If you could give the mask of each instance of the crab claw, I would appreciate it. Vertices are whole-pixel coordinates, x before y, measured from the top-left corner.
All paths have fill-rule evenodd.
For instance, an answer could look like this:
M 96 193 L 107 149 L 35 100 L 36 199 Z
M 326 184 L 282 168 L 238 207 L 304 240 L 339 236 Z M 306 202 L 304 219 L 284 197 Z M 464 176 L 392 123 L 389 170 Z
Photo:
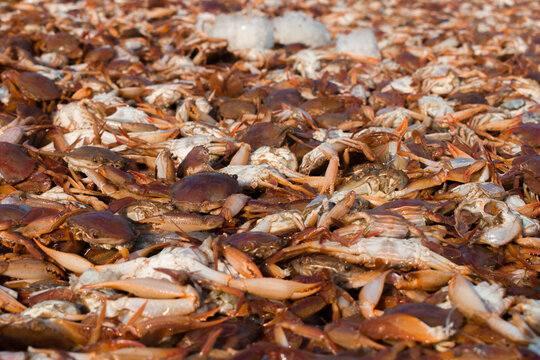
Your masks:
M 15 313 L 20 313 L 26 310 L 26 306 L 20 303 L 12 296 L 1 288 L 0 289 L 0 309 L 4 309 L 10 312 Z
M 198 294 L 194 288 L 190 286 L 184 286 L 178 285 L 170 281 L 164 279 L 144 278 L 132 278 L 130 279 L 116 280 L 103 282 L 87 285 L 82 287 L 83 289 L 101 287 L 107 287 L 128 292 L 138 297 L 157 299 L 161 299 L 184 298 L 188 297 L 197 298 Z
M 538 342 L 538 336 L 537 338 L 527 326 L 517 326 L 509 322 L 504 320 L 496 314 L 491 312 L 486 306 L 471 284 L 462 276 L 457 273 L 449 283 L 448 295 L 452 304 L 457 307 L 460 312 L 464 314 L 467 318 L 471 318 L 486 324 L 493 330 L 512 341 L 523 344 Z
M 436 343 L 447 339 L 450 334 L 446 329 L 440 326 L 435 327 L 431 327 L 422 321 L 415 317 L 407 314 L 399 313 L 394 313 L 366 320 L 360 325 L 361 332 L 373 339 L 377 340 L 384 339 L 389 339 L 394 340 L 405 339 L 427 343 Z
M 231 279 L 228 285 L 257 296 L 278 300 L 293 299 L 297 299 L 309 296 L 320 290 L 322 284 L 316 283 L 306 284 L 294 281 L 272 278 L 257 278 L 253 279 Z
M 71 253 L 66 253 L 52 249 L 48 248 L 40 243 L 38 240 L 36 243 L 41 250 L 47 255 L 58 263 L 58 264 L 71 271 L 78 274 L 82 273 L 91 268 L 94 268 L 94 264 L 82 257 L 78 255 Z
M 329 211 L 323 214 L 319 219 L 317 225 L 318 227 L 322 227 L 329 228 L 334 220 L 339 220 L 343 215 L 347 214 L 352 207 L 355 201 L 356 197 L 356 193 L 353 191 L 349 191 L 342 200 L 341 200 Z
M 232 194 L 227 197 L 219 215 L 227 221 L 231 221 L 233 217 L 237 215 L 247 203 L 250 199 L 250 197 L 244 194 Z
M 244 276 L 248 278 L 262 278 L 263 276 L 259 269 L 256 265 L 246 254 L 239 250 L 231 246 L 227 245 L 223 245 L 223 252 L 224 256 L 234 269 Z
M 382 294 L 383 289 L 386 277 L 390 271 L 386 271 L 380 275 L 376 278 L 364 286 L 360 292 L 359 297 L 359 304 L 360 310 L 363 316 L 368 319 L 378 315 L 382 312 L 379 310 L 374 310 Z
M 160 152 L 156 158 L 155 162 L 156 164 L 155 168 L 156 174 L 156 179 L 164 179 L 172 183 L 176 182 L 175 170 L 175 166 L 173 161 L 172 156 L 169 150 L 165 149 Z
M 372 348 L 378 350 L 383 350 L 387 348 L 372 340 L 363 334 L 358 330 L 358 326 L 339 320 L 340 321 L 327 324 L 324 328 L 330 339 L 337 344 L 349 350 L 355 350 L 363 347 Z

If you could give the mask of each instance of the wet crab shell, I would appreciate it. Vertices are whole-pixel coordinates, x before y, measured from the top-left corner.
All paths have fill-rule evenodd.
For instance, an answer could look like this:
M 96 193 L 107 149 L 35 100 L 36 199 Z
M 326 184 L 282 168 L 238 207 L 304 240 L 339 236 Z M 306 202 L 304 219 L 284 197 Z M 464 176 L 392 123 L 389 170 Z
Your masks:
M 95 211 L 76 214 L 71 216 L 67 219 L 66 223 L 76 237 L 89 243 L 94 245 L 107 246 L 112 246 L 125 245 L 135 238 L 137 234 L 132 224 L 122 216 L 113 214 L 105 211 Z
M 0 204 L 0 230 L 8 229 L 13 226 L 19 225 L 22 221 L 23 217 L 29 212 L 29 209 L 23 206 L 12 204 Z
M 273 255 L 287 244 L 287 241 L 275 235 L 263 232 L 252 231 L 242 233 L 234 234 L 228 237 L 225 241 L 225 243 L 234 247 L 249 255 L 253 258 L 260 260 L 265 259 Z
M 3 314 L 0 318 L 0 339 L 3 349 L 25 349 L 29 346 L 42 347 L 46 347 L 52 344 L 59 349 L 71 349 L 74 344 L 73 339 L 69 338 L 60 326 L 57 325 L 54 321 L 42 319 L 34 319 L 27 317 L 21 317 L 14 314 Z
M 15 184 L 29 177 L 33 172 L 36 166 L 36 161 L 25 153 L 20 146 L 5 142 L 0 142 L 0 154 L 3 154 L 0 158 L 0 183 Z
M 188 176 L 175 183 L 171 188 L 170 195 L 171 200 L 176 204 L 187 209 L 200 210 L 206 210 L 219 207 L 229 195 L 241 193 L 241 188 L 236 178 L 230 175 L 214 172 L 206 172 L 204 173 L 198 173 L 194 175 Z
M 68 161 L 72 166 L 83 165 L 89 166 L 90 165 L 94 166 L 105 165 L 110 165 L 116 168 L 124 168 L 127 164 L 126 159 L 113 151 L 104 148 L 92 146 L 83 146 L 75 149 L 68 154 Z
M 44 101 L 53 100 L 59 98 L 62 94 L 61 90 L 56 85 L 53 81 L 38 73 L 30 72 L 22 72 L 17 77 L 18 86 L 23 96 L 31 100 L 38 101 Z

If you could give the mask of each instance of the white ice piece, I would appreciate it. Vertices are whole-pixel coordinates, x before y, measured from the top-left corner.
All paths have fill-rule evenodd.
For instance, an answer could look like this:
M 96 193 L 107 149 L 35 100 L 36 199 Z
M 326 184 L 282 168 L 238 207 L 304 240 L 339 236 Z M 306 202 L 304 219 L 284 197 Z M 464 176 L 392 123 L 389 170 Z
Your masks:
M 346 53 L 352 55 L 368 56 L 380 59 L 381 57 L 374 31 L 371 29 L 356 29 L 347 35 L 341 34 L 337 35 L 336 47 L 336 51 L 340 53 Z
M 299 11 L 287 11 L 282 16 L 278 17 L 273 20 L 274 34 L 275 40 L 280 43 L 286 45 L 294 43 L 302 43 L 311 47 L 316 47 L 328 44 L 330 41 L 330 34 L 323 23 L 314 20 L 311 16 Z
M 228 40 L 229 44 L 228 46 L 230 50 L 254 49 L 268 49 L 273 47 L 274 41 L 273 31 L 271 22 L 265 17 L 259 16 L 244 15 L 240 13 L 221 15 L 217 16 L 215 23 L 209 32 L 209 35 L 216 38 L 224 38 Z

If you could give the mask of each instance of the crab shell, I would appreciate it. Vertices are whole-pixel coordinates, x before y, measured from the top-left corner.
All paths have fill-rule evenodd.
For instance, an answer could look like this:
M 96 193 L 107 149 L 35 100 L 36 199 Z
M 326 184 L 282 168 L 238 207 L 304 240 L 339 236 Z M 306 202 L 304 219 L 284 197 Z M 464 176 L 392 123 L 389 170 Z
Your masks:
M 235 177 L 226 174 L 214 172 L 204 172 L 189 176 L 184 178 L 172 185 L 170 193 L 171 201 L 177 205 L 187 210 L 196 211 L 209 211 L 221 207 L 228 196 L 237 193 L 241 193 L 241 188 Z
M 15 184 L 29 177 L 33 172 L 36 166 L 36 161 L 24 153 L 20 146 L 5 142 L 0 142 L 0 154 L 3 154 L 0 158 L 0 183 Z
M 68 218 L 66 222 L 67 226 L 71 229 L 75 236 L 93 245 L 97 245 L 106 247 L 124 245 L 128 243 L 136 237 L 137 233 L 131 223 L 122 216 L 113 214 L 105 211 L 96 211 L 94 212 L 86 212 L 73 215 Z

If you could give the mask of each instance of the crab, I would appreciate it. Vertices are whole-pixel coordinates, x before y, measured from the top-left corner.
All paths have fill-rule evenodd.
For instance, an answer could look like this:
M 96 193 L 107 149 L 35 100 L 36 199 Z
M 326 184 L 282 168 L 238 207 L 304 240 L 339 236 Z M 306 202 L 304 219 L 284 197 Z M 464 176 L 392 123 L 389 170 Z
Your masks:
M 192 136 L 184 138 L 169 140 L 157 145 L 162 146 L 170 151 L 173 157 L 176 162 L 182 162 L 193 148 L 202 145 L 207 149 L 210 155 L 210 161 L 213 161 L 220 156 L 227 155 L 235 151 L 237 145 L 232 139 L 226 138 L 215 138 L 211 136 Z
M 87 99 L 76 102 L 71 102 L 67 104 L 58 106 L 58 110 L 55 115 L 53 120 L 53 124 L 69 130 L 92 129 L 96 122 L 102 121 L 105 117 L 105 109 L 101 106 Z
M 186 210 L 192 211 L 207 212 L 222 207 L 228 197 L 237 194 L 241 194 L 241 188 L 239 183 L 236 178 L 227 174 L 218 172 L 205 172 L 188 176 L 180 180 L 173 185 L 170 190 L 170 197 L 172 202 L 177 205 Z
M 61 91 L 52 80 L 36 72 L 18 72 L 14 70 L 5 70 L 0 76 L 3 82 L 8 88 L 11 95 L 25 98 L 32 101 L 48 101 L 57 99 L 62 95 Z
M 440 95 L 445 95 L 451 92 L 456 87 L 459 85 L 458 70 L 452 66 L 436 64 L 438 65 L 426 66 L 416 71 L 413 75 L 413 79 L 421 82 L 421 93 L 430 93 Z
M 283 147 L 279 148 L 264 146 L 254 151 L 250 156 L 249 163 L 255 165 L 267 164 L 271 166 L 282 174 L 289 178 L 302 177 L 303 175 L 297 172 L 298 164 L 296 157 L 288 148 Z
M 108 248 L 129 244 L 138 234 L 135 230 L 133 224 L 123 217 L 119 215 L 115 215 L 105 211 L 96 211 L 92 212 L 84 212 L 72 215 L 68 217 L 65 224 L 69 228 L 71 232 L 77 239 L 82 240 L 92 245 L 96 245 Z
M 403 189 L 409 184 L 409 178 L 405 173 L 390 166 L 386 167 L 377 165 L 371 166 L 363 166 L 355 170 L 349 178 L 341 185 L 337 187 L 337 191 L 354 190 L 357 195 L 388 199 L 394 197 L 394 193 Z
M 409 118 L 413 120 L 427 121 L 429 119 L 426 115 L 419 113 L 400 107 L 390 107 L 381 109 L 377 112 L 374 123 L 377 126 L 388 127 L 393 128 L 397 128 L 403 123 L 406 118 L 409 123 Z
M 355 242 L 349 246 L 345 246 L 339 242 L 333 241 L 315 241 L 305 242 L 282 249 L 275 255 L 265 261 L 265 266 L 269 266 L 281 261 L 306 253 L 319 253 L 328 254 L 349 262 L 366 266 L 373 266 L 381 262 L 387 265 L 395 267 L 406 267 L 410 266 L 422 269 L 426 269 L 431 268 L 442 271 L 450 271 L 459 272 L 465 274 L 470 273 L 467 267 L 457 265 L 444 257 L 432 251 L 423 245 L 420 238 L 415 238 L 399 239 L 387 237 L 369 237 L 367 238 L 357 238 Z
M 70 167 L 77 171 L 81 171 L 83 172 L 88 169 L 96 169 L 102 165 L 109 165 L 119 169 L 125 168 L 128 162 L 125 158 L 115 152 L 105 148 L 92 146 L 81 146 L 66 154 L 64 157 Z
M 148 302 L 142 313 L 143 316 L 153 317 L 165 306 L 169 306 L 171 314 L 187 314 L 196 310 L 199 304 L 198 299 L 195 292 L 187 287 L 180 288 L 172 282 L 152 281 L 154 279 L 166 279 L 172 271 L 187 271 L 192 279 L 204 286 L 219 286 L 232 288 L 272 299 L 296 299 L 312 295 L 320 289 L 320 283 L 304 284 L 294 281 L 271 278 L 262 278 L 250 279 L 236 278 L 227 273 L 211 269 L 208 265 L 210 258 L 201 250 L 189 247 L 166 248 L 158 254 L 148 258 L 140 258 L 113 265 L 105 265 L 97 267 L 87 267 L 78 279 L 74 279 L 73 288 L 81 290 L 105 286 L 117 287 L 123 290 L 146 296 L 154 297 L 154 299 L 133 298 L 130 306 L 127 299 L 122 300 L 113 307 L 112 311 L 117 315 L 119 310 L 126 310 L 133 313 L 146 301 Z M 86 304 L 94 310 L 98 304 L 91 297 L 85 296 Z M 165 293 L 169 296 L 183 296 L 178 299 L 155 299 L 157 295 Z M 56 252 L 53 256 L 59 261 L 72 255 Z
M 30 177 L 35 171 L 37 164 L 36 160 L 26 154 L 20 146 L 5 142 L 0 142 L 0 152 L 2 156 L 0 159 L 0 183 L 15 184 L 20 182 Z
M 508 208 L 508 205 L 504 202 L 487 198 L 477 198 L 463 201 L 455 210 L 456 228 L 459 234 L 465 237 L 467 233 L 468 228 L 477 221 L 480 232 L 475 232 L 471 240 L 476 241 L 497 247 L 507 244 L 522 233 L 523 229 L 523 221 L 520 214 Z

